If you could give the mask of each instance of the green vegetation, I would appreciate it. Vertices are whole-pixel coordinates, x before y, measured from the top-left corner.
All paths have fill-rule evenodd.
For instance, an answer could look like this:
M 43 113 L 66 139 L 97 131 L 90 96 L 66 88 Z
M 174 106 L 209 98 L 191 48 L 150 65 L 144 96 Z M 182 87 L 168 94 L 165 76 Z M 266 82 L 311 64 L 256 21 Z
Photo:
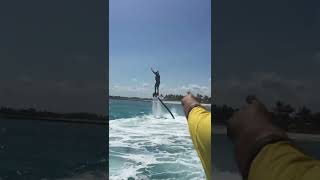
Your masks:
M 283 129 L 290 132 L 309 133 L 320 133 L 320 112 L 311 113 L 311 110 L 304 106 L 297 109 L 295 109 L 289 104 L 283 103 L 285 102 L 278 101 L 271 110 L 273 122 L 274 124 Z M 219 106 L 217 105 L 212 105 L 211 109 L 214 117 L 213 122 L 216 124 L 225 124 L 227 120 L 231 117 L 234 112 L 238 110 L 233 108 L 226 105 Z
M 124 100 L 138 100 L 136 101 L 143 100 L 147 100 L 148 101 L 153 99 L 149 98 L 144 98 L 134 97 L 130 97 L 116 96 L 109 96 L 109 99 L 113 99 Z
M 5 117 L 13 118 L 17 117 L 22 118 L 35 118 L 39 119 L 44 118 L 49 119 L 47 118 L 62 119 L 69 119 L 88 120 L 106 120 L 107 117 L 105 116 L 92 113 L 81 112 L 75 113 L 57 113 L 45 111 L 39 111 L 33 108 L 25 109 L 17 109 L 6 107 L 1 107 L 0 110 L 0 116 Z
M 164 100 L 171 101 L 181 101 L 184 96 L 183 95 L 179 95 L 169 94 L 164 96 Z M 205 96 L 198 94 L 197 93 L 196 97 L 199 102 L 204 103 L 211 104 L 212 102 L 212 101 L 211 97 Z

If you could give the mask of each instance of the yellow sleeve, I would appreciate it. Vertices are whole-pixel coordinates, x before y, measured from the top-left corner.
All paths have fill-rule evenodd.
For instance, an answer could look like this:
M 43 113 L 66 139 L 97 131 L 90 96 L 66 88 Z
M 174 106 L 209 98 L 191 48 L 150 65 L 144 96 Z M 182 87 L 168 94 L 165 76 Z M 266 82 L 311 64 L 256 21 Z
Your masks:
M 320 161 L 311 158 L 307 156 L 287 142 L 283 141 L 267 145 L 261 150 L 252 162 L 249 173 L 248 180 L 303 180 L 320 180 Z
M 207 178 L 209 180 L 211 180 L 211 113 L 206 110 L 206 109 L 200 106 L 192 109 L 189 114 L 188 119 L 189 132 L 190 132 L 193 143 L 197 152 L 199 156 Z

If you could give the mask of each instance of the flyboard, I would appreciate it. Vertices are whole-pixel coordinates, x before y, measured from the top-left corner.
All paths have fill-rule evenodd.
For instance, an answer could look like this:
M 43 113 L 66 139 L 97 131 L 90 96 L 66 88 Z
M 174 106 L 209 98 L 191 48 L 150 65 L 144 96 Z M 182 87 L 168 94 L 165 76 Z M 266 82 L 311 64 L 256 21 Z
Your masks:
M 163 102 L 159 97 L 160 96 L 158 96 L 154 94 L 152 95 L 155 97 L 156 97 L 167 110 L 171 115 L 173 119 L 175 119 L 174 115 L 172 113 L 169 109 Z

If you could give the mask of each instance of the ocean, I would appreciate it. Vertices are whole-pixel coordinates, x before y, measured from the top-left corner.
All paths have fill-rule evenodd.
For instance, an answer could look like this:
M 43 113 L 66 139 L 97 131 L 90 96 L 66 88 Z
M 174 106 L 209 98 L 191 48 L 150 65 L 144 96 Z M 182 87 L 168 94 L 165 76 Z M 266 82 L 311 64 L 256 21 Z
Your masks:
M 159 113 L 153 111 L 153 102 L 142 101 L 110 100 L 109 105 L 109 113 L 110 117 L 109 126 L 109 176 L 110 180 L 157 179 L 180 179 L 187 180 L 192 179 L 197 180 L 206 179 L 203 170 L 190 138 L 186 121 L 181 104 L 171 104 L 167 103 L 167 105 L 172 111 L 176 118 L 175 121 L 162 107 L 162 114 L 159 118 Z M 212 159 L 213 163 L 212 170 L 212 179 L 219 180 L 242 180 L 235 161 L 233 145 L 225 134 L 214 128 L 214 135 L 212 141 Z M 320 160 L 320 136 L 302 135 L 299 138 L 295 139 L 298 145 L 310 156 Z
M 167 110 L 158 104 L 154 104 L 148 101 L 112 100 L 109 100 L 109 179 L 114 180 L 133 180 L 144 179 L 142 180 L 155 179 L 162 179 L 171 180 L 175 179 L 188 180 L 198 180 L 205 179 L 205 175 L 201 163 L 192 143 L 189 133 L 187 123 L 181 104 L 175 104 L 167 103 L 167 105 L 174 115 L 176 119 L 173 119 Z
M 53 122 L 35 120 L 9 119 L 1 118 L 0 121 L 0 175 L 0 180 L 23 179 L 41 180 L 58 179 L 82 180 L 87 179 L 107 179 L 106 144 L 107 133 L 106 126 L 102 125 Z
M 206 179 L 200 162 L 192 143 L 182 108 L 180 104 L 167 104 L 177 119 L 172 119 L 171 115 L 162 107 L 160 114 L 153 109 L 152 102 L 140 101 L 110 100 L 109 113 L 110 117 L 109 128 L 109 179 L 113 180 L 154 179 L 181 179 L 185 180 L 192 179 L 197 180 Z M 101 125 L 52 122 L 1 118 L 0 137 L 0 180 L 13 179 L 65 179 L 73 180 L 96 179 L 107 179 L 106 174 L 107 169 L 106 140 L 106 126 Z M 213 179 L 220 180 L 241 180 L 234 158 L 233 146 L 226 135 L 214 129 L 214 134 L 212 142 Z M 320 136 L 301 135 L 297 140 L 298 145 L 309 155 L 320 160 Z
M 163 108 L 158 112 L 153 108 L 153 103 L 144 101 L 110 100 L 109 113 L 110 117 L 109 128 L 109 179 L 113 180 L 164 179 L 181 179 L 185 180 L 192 179 L 197 180 L 206 179 L 199 159 L 193 146 L 188 130 L 186 119 L 180 104 L 166 103 L 177 119 L 172 119 L 171 115 Z M 102 125 L 68 123 L 15 119 L 9 119 L 1 118 L 0 135 L 0 180 L 13 179 L 65 179 L 73 180 L 96 179 L 108 179 L 106 173 L 107 169 L 106 138 L 106 126 Z M 214 129 L 214 134 L 212 142 L 213 178 L 217 180 L 241 180 L 234 158 L 233 146 L 226 135 Z M 320 140 L 319 136 L 301 135 L 297 140 L 298 145 L 309 155 L 320 160 Z

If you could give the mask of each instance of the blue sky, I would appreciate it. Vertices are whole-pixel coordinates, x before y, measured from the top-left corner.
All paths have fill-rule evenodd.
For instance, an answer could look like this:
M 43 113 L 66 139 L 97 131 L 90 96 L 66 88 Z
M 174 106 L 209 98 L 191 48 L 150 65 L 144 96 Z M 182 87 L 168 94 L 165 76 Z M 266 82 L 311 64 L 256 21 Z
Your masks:
M 153 91 L 154 80 L 154 76 L 150 70 L 150 67 L 160 71 L 161 78 L 160 93 L 166 94 L 171 93 L 185 93 L 188 89 L 195 93 L 210 95 L 211 59 L 211 9 L 210 0 L 173 0 L 110 0 L 109 3 L 109 66 L 109 83 L 110 95 L 150 97 Z

